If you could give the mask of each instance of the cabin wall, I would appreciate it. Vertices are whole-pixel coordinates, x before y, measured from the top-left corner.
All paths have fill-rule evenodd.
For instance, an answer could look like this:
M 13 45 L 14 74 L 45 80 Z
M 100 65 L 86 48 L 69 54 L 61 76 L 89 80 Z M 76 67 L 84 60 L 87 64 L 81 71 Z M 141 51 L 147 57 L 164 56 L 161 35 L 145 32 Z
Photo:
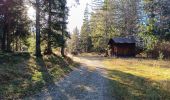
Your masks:
M 112 44 L 112 55 L 119 56 L 135 56 L 135 44 L 129 44 L 125 43 L 123 44 Z

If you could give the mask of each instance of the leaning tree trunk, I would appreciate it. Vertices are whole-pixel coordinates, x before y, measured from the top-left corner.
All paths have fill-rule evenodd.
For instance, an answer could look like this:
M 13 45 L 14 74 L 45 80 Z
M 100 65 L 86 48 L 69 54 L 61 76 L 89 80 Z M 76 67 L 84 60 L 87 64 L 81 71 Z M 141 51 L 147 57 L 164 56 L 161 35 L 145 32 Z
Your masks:
M 36 57 L 40 57 L 41 56 L 41 52 L 40 41 L 40 11 L 39 4 L 39 0 L 36 0 Z

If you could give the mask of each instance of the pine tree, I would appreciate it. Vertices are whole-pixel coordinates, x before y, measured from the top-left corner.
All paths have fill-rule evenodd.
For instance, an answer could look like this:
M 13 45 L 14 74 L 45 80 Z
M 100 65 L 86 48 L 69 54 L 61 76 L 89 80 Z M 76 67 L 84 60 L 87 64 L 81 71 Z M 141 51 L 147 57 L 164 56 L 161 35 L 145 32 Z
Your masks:
M 102 49 L 107 48 L 107 44 L 110 38 L 117 36 L 123 36 L 136 35 L 139 30 L 138 26 L 140 22 L 140 10 L 139 12 L 140 7 L 138 7 L 140 3 L 140 1 L 138 0 L 104 0 L 104 2 L 103 2 L 100 0 L 93 0 L 92 4 L 92 8 L 95 8 L 90 18 L 90 25 L 91 31 L 92 41 L 94 48 L 94 50 L 101 51 L 105 51 Z
M 69 38 L 68 32 L 66 30 L 66 26 L 67 22 L 66 22 L 68 14 L 68 9 L 66 5 L 67 4 L 66 0 L 52 0 L 48 1 L 45 1 L 43 7 L 44 5 L 43 14 L 44 14 L 43 21 L 44 23 L 47 19 L 48 23 L 49 24 L 46 24 L 42 25 L 43 29 L 42 28 L 42 33 L 44 33 L 43 36 L 43 41 L 44 39 L 46 43 L 47 41 L 47 46 L 44 52 L 46 54 L 51 54 L 52 52 L 52 48 L 56 47 L 60 47 L 61 49 L 61 55 L 64 56 L 65 56 L 64 54 L 65 42 L 67 38 Z M 44 16 L 48 16 L 48 18 L 47 18 Z
M 81 45 L 80 43 L 81 47 L 81 50 L 84 52 L 89 52 L 92 46 L 91 39 L 91 38 L 90 34 L 91 36 L 90 29 L 89 17 L 88 4 L 86 4 L 86 6 L 84 14 L 84 22 L 82 27 L 81 28 L 80 41 Z
M 73 32 L 71 36 L 71 40 L 68 41 L 69 45 L 68 43 L 69 51 L 70 52 L 72 52 L 70 53 L 75 52 L 79 52 L 80 46 L 79 33 L 79 31 L 77 27 L 73 30 Z
M 0 3 L 3 3 L 1 4 L 2 10 L 0 11 L 1 17 L 1 22 L 2 22 L 0 26 L 1 26 L 2 38 L 2 43 L 1 47 L 2 51 L 4 51 L 11 52 L 13 47 L 13 51 L 14 51 L 14 44 L 16 44 L 15 48 L 16 48 L 15 50 L 18 50 L 18 43 L 21 51 L 22 43 L 20 42 L 24 41 L 23 38 L 27 36 L 28 36 L 28 26 L 29 22 L 27 17 L 26 14 L 26 9 L 23 0 L 7 0 Z M 16 43 L 13 42 L 17 41 L 16 42 Z M 13 46 L 12 45 L 13 43 Z
M 64 58 L 65 56 L 65 52 L 64 54 L 65 51 L 66 39 L 71 37 L 68 35 L 67 29 L 66 31 L 67 27 L 66 24 L 67 24 L 66 20 L 67 20 L 68 13 L 68 9 L 66 5 L 67 4 L 66 0 L 61 0 L 61 6 L 60 4 L 61 13 L 62 17 L 61 15 L 62 23 L 61 24 L 61 28 L 62 42 L 63 40 L 61 47 L 61 54 Z

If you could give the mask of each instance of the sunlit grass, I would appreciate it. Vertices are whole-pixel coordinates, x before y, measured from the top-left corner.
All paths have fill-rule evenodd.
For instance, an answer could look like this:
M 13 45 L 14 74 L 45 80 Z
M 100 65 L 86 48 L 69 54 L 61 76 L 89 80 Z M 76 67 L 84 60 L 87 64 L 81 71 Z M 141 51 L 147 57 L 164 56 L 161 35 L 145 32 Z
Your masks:
M 0 99 L 14 99 L 23 98 L 24 96 L 28 96 L 42 90 L 42 89 L 50 83 L 60 79 L 61 77 L 65 75 L 71 71 L 73 67 L 77 66 L 77 63 L 73 62 L 70 58 L 63 58 L 57 55 L 43 56 L 43 58 L 37 59 L 33 56 L 27 53 L 23 54 L 16 54 L 18 55 L 12 54 L 1 54 L 0 57 L 0 63 L 1 61 L 0 68 Z
M 111 80 L 113 91 L 114 96 L 118 99 L 125 100 L 169 100 L 170 98 L 170 62 L 168 61 L 151 60 L 141 59 L 115 59 L 117 58 L 113 59 L 105 60 L 104 63 L 109 73 L 109 79 Z

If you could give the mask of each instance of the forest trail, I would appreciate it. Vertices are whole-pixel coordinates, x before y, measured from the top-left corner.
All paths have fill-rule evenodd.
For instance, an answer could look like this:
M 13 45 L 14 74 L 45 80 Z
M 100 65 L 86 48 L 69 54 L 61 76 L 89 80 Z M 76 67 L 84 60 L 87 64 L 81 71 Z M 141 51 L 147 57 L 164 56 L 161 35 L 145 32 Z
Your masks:
M 81 63 L 81 67 L 76 69 L 69 74 L 64 78 L 50 86 L 42 92 L 34 96 L 29 98 L 29 99 L 42 100 L 114 100 L 114 99 L 111 94 L 111 92 L 109 89 L 109 81 L 107 78 L 106 71 L 105 71 L 101 62 L 102 58 L 98 57 L 90 57 L 86 56 L 82 57 L 80 56 L 78 57 L 73 57 L 74 60 Z

